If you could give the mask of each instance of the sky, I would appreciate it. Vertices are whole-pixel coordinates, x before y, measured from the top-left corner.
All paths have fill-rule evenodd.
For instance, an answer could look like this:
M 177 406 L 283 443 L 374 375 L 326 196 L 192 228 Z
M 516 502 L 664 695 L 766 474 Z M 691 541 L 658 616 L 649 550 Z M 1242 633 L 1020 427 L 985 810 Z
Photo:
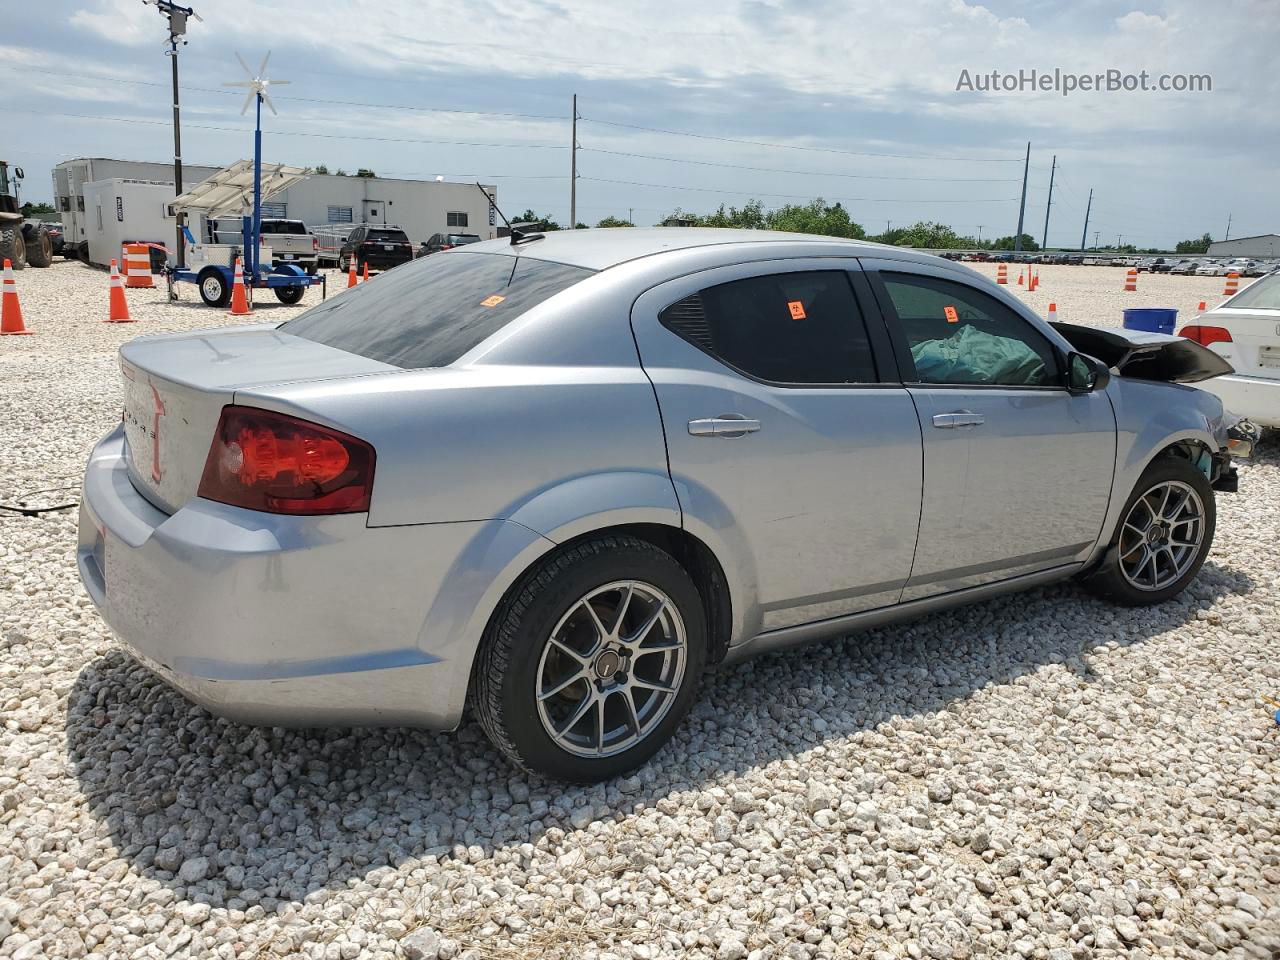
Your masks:
M 1200 234 L 1243 236 L 1280 231 L 1280 72 L 1273 68 L 1279 28 L 1274 0 L 1073 0 L 899 0 L 631 0 L 502 0 L 267 3 L 248 0 L 191 0 L 204 21 L 191 23 L 180 55 L 183 155 L 188 163 L 223 165 L 252 154 L 252 116 L 239 115 L 244 95 L 221 84 L 246 78 L 235 53 L 256 67 L 268 49 L 277 115 L 264 120 L 265 160 L 410 178 L 480 179 L 498 185 L 498 203 L 510 217 L 530 207 L 565 224 L 569 218 L 571 97 L 579 96 L 577 219 L 590 225 L 609 215 L 655 224 L 676 208 L 701 213 L 756 198 L 768 206 L 838 198 L 870 233 L 929 219 L 987 238 L 1012 234 L 1017 226 L 1025 150 L 1031 144 L 1024 230 L 1042 240 L 1051 164 L 1056 163 L 1048 236 L 1050 246 L 1079 247 L 1089 191 L 1094 190 L 1088 240 L 1160 248 Z M 52 165 L 82 155 L 165 161 L 173 154 L 165 19 L 141 0 L 50 0 L 42 4 L 5 3 L 0 34 L 0 127 L 7 132 L 0 158 L 24 167 L 23 200 L 50 200 Z M 1079 76 L 1106 72 L 1209 75 L 1211 91 L 982 91 L 979 75 L 1056 70 Z M 958 89 L 965 70 L 974 89 Z

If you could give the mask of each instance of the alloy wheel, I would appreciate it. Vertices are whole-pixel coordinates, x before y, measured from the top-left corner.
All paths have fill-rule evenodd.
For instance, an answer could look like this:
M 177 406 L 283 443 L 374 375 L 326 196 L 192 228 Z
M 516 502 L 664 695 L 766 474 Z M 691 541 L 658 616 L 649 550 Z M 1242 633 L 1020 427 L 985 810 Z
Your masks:
M 1198 493 L 1186 482 L 1171 480 L 1156 484 L 1133 503 L 1122 525 L 1119 543 L 1119 565 L 1125 580 L 1137 590 L 1152 592 L 1162 590 L 1179 580 L 1195 564 L 1205 533 L 1205 507 Z
M 684 620 L 674 602 L 658 587 L 638 580 L 624 580 L 597 587 L 573 603 L 548 636 L 535 676 L 535 696 L 540 719 L 547 735 L 561 748 L 577 756 L 598 758 L 616 755 L 637 745 L 657 728 L 674 704 L 684 679 L 688 648 Z

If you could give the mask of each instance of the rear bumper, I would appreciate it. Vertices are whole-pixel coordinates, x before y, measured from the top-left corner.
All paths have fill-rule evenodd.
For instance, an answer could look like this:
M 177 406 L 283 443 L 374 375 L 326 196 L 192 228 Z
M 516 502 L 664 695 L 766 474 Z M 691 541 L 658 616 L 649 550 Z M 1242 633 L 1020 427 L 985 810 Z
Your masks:
M 466 559 L 477 540 L 487 543 L 515 528 L 536 539 L 536 534 L 502 520 L 369 529 L 364 514 L 323 517 L 283 517 L 240 509 L 196 498 L 170 516 L 155 508 L 133 486 L 126 473 L 123 430 L 116 429 L 94 449 L 86 472 L 80 514 L 77 562 L 84 586 L 115 634 L 145 664 L 186 695 L 215 713 L 243 722 L 284 726 L 355 725 L 405 725 L 447 729 L 459 722 L 478 635 L 427 628 L 434 608 L 458 577 L 475 576 Z
M 379 251 L 366 252 L 362 251 L 357 254 L 357 261 L 362 265 L 366 264 L 372 269 L 389 269 L 404 263 L 411 262 L 414 258 L 412 253 L 386 253 Z
M 1259 425 L 1272 428 L 1280 428 L 1280 381 L 1232 374 L 1212 378 L 1194 385 L 1199 388 L 1218 396 L 1226 410 Z

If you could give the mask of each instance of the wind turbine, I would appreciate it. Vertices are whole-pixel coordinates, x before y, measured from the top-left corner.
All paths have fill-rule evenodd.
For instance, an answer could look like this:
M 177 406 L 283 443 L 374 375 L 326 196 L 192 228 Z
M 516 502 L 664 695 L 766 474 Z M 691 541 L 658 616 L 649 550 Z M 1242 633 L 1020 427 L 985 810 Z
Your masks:
M 264 101 L 274 115 L 278 114 L 266 91 L 273 82 L 266 77 L 266 68 L 272 51 L 268 50 L 255 74 L 237 51 L 236 57 L 249 79 L 245 81 L 225 82 L 223 86 L 244 88 L 248 90 L 241 112 L 243 117 L 252 101 L 256 104 L 255 117 L 254 196 L 253 200 L 252 233 L 247 244 L 246 261 L 252 276 L 257 278 L 259 266 L 259 247 L 261 212 L 261 108 Z M 277 80 L 275 85 L 282 85 L 290 82 Z

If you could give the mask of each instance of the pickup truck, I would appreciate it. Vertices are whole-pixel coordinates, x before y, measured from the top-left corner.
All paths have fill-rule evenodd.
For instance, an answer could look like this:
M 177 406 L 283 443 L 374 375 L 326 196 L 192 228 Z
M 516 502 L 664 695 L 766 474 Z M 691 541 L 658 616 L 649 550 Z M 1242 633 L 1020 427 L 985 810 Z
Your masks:
M 276 218 L 262 218 L 260 227 L 262 238 L 271 250 L 273 262 L 295 264 L 301 267 L 309 274 L 315 275 L 318 264 L 318 242 L 302 221 Z M 210 222 L 209 226 L 214 243 L 237 244 L 242 241 L 242 224 L 240 218 L 229 218 Z

